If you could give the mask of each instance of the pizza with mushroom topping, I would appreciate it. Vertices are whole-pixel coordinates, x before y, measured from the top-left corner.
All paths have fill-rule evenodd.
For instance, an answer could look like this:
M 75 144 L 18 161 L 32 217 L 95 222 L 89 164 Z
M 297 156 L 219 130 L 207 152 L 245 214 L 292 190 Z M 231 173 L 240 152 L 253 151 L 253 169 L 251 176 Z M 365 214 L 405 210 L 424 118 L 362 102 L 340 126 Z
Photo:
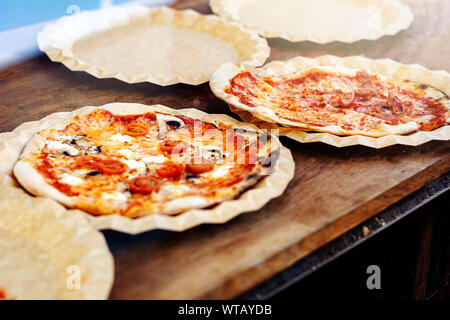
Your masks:
M 80 113 L 57 128 L 51 128 L 39 131 L 27 145 L 14 169 L 14 173 L 20 184 L 32 194 L 52 198 L 71 208 L 77 208 L 93 215 L 118 214 L 133 218 L 154 214 L 177 214 L 193 208 L 204 208 L 234 198 L 268 174 L 278 158 L 279 142 L 274 138 L 263 133 L 233 128 L 225 123 L 212 123 L 180 114 L 169 108 L 159 111 L 158 107 L 149 107 L 138 105 L 134 111 L 131 105 L 125 112 L 111 108 L 94 108 Z
M 416 131 L 431 131 L 450 122 L 450 101 L 447 95 L 441 91 L 430 86 L 409 81 L 400 81 L 364 70 L 335 67 L 317 66 L 285 76 L 270 76 L 257 70 L 253 72 L 239 69 L 232 64 L 225 64 L 212 76 L 211 87 L 216 95 L 233 106 L 246 111 L 263 120 L 312 131 L 333 133 L 339 135 L 361 135 L 379 137 L 394 134 L 404 134 Z

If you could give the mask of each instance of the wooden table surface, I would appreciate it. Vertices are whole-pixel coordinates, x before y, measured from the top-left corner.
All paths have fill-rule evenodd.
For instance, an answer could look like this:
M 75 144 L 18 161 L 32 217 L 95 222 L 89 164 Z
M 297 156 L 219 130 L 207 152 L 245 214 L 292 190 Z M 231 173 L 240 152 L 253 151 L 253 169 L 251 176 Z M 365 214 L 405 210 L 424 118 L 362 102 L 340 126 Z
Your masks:
M 379 150 L 358 146 L 340 149 L 320 143 L 302 144 L 282 137 L 283 144 L 291 149 L 296 163 L 295 177 L 282 196 L 269 202 L 261 211 L 244 214 L 223 225 L 203 225 L 182 233 L 155 231 L 136 236 L 131 236 L 110 231 L 104 232 L 116 260 L 116 278 L 111 299 L 151 299 L 232 298 L 252 288 L 327 243 L 444 174 L 450 170 L 450 142 L 434 141 L 418 147 L 394 146 Z M 87 105 L 101 105 L 113 102 L 159 103 L 175 108 L 195 107 L 208 112 L 231 114 L 226 104 L 214 97 L 207 84 L 199 86 L 178 85 L 163 87 L 147 83 L 130 85 L 114 79 L 100 80 L 84 73 L 71 72 L 60 64 L 50 62 L 47 57 L 40 55 L 0 71 L 0 132 L 10 131 L 25 121 L 37 120 L 56 111 L 69 111 Z M 342 56 L 359 54 L 372 58 L 386 57 L 405 63 L 419 63 L 429 68 L 450 71 L 450 0 L 410 0 L 405 2 L 413 9 L 415 20 L 411 27 L 395 36 L 388 36 L 375 41 L 362 41 L 352 44 L 333 43 L 325 45 L 304 42 L 293 44 L 280 39 L 269 40 L 272 51 L 271 60 L 286 59 L 299 55 L 311 57 L 326 54 Z M 207 1 L 176 1 L 175 8 L 193 8 L 204 13 L 210 13 Z

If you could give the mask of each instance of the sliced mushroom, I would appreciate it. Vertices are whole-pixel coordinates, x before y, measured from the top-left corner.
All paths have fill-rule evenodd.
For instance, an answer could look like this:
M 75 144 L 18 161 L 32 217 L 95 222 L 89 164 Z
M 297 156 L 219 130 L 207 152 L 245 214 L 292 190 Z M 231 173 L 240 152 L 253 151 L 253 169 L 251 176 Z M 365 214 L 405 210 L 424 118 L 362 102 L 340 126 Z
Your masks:
M 265 169 L 265 174 L 269 174 L 274 171 L 275 165 L 279 158 L 279 150 L 274 150 L 266 157 L 262 157 L 259 159 L 260 163 Z
M 165 139 L 167 135 L 168 130 L 167 126 L 169 125 L 167 124 L 173 125 L 178 124 L 178 128 L 184 126 L 185 124 L 182 120 L 174 116 L 167 115 L 163 114 L 156 114 L 157 122 L 159 130 L 159 139 Z
M 197 184 L 202 183 L 202 179 L 201 176 L 197 175 L 188 175 L 187 174 L 186 179 L 189 183 L 195 184 L 193 185 Z
M 67 136 L 63 139 L 66 140 L 71 143 L 69 144 L 76 145 L 78 140 L 81 140 L 86 138 L 88 136 L 84 135 L 76 135 L 74 136 Z
M 61 150 L 64 154 L 64 152 L 71 156 L 75 156 L 79 155 L 79 151 L 77 149 L 66 144 L 62 144 L 62 148 Z
M 80 153 L 78 149 L 68 144 L 57 141 L 51 140 L 47 140 L 47 147 L 51 150 L 53 150 L 61 154 L 63 154 L 71 156 L 76 156 Z
M 95 145 L 91 145 L 88 150 L 93 153 L 102 153 L 102 147 L 100 146 Z
M 222 160 L 228 156 L 228 154 L 224 152 L 221 151 L 219 147 L 213 146 L 200 146 L 199 151 L 201 157 L 205 159 L 216 161 Z
M 77 135 L 68 141 L 70 144 L 78 147 L 82 150 L 89 150 L 92 146 L 92 144 L 90 142 L 86 141 L 87 136 L 85 135 Z
M 88 150 L 93 146 L 92 143 L 89 142 L 85 140 L 78 140 L 77 142 L 76 140 L 76 145 L 80 147 L 83 150 Z

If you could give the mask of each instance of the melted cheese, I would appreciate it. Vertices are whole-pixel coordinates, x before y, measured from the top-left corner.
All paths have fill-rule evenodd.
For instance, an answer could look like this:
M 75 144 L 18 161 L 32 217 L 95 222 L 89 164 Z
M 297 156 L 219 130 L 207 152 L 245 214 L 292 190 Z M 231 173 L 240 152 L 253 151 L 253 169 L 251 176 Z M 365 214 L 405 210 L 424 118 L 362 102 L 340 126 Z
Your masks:
M 142 161 L 130 160 L 121 159 L 121 161 L 127 165 L 130 169 L 135 169 L 138 171 L 144 171 L 146 168 L 146 164 L 143 162 Z
M 84 182 L 83 179 L 65 173 L 65 174 L 62 175 L 60 179 L 60 182 L 68 185 L 74 186 L 82 184 Z
M 166 184 L 161 187 L 160 192 L 161 192 L 173 195 L 179 195 L 183 194 L 192 190 L 189 186 L 184 185 L 180 184 Z
M 127 158 L 128 158 L 128 159 L 133 157 L 134 153 L 132 150 L 126 149 L 121 149 L 119 152 L 119 154 Z
M 63 135 L 58 137 L 60 138 L 58 139 L 65 141 L 72 141 L 75 137 L 76 136 L 68 135 Z
M 78 169 L 74 171 L 76 174 L 80 175 L 84 175 L 89 173 L 95 170 L 89 169 Z
M 102 199 L 106 200 L 119 201 L 127 201 L 128 197 L 126 194 L 119 192 L 104 192 L 102 195 Z
M 131 136 L 119 134 L 116 134 L 110 137 L 111 140 L 124 143 L 125 142 L 130 142 L 134 139 Z
M 74 156 L 79 155 L 79 150 L 74 147 L 71 146 L 61 142 L 52 140 L 47 140 L 46 142 L 47 146 L 50 150 L 55 151 L 60 153 L 67 152 L 69 155 Z
M 231 165 L 225 165 L 221 166 L 216 166 L 214 170 L 210 172 L 203 174 L 206 177 L 213 179 L 217 179 L 222 178 L 227 175 L 229 174 L 229 170 L 234 166 Z
M 141 160 L 147 163 L 158 163 L 158 164 L 166 162 L 169 159 L 162 155 L 158 155 L 156 156 L 148 156 L 142 159 Z

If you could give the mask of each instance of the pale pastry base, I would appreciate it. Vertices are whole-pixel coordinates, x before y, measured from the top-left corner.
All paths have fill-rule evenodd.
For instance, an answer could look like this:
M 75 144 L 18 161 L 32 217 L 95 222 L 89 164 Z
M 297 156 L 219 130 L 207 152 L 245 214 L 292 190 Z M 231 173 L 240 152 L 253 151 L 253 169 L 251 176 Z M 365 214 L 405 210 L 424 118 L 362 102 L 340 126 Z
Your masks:
M 246 25 L 253 28 L 260 34 L 267 38 L 279 37 L 293 42 L 304 41 L 311 41 L 322 44 L 337 41 L 351 43 L 363 39 L 375 40 L 385 35 L 393 35 L 410 26 L 414 18 L 413 14 L 410 8 L 398 1 L 386 0 L 322 0 L 318 1 L 300 0 L 210 0 L 210 5 L 213 11 L 220 16 L 231 20 L 240 21 Z
M 13 299 L 30 299 L 35 300 L 48 299 L 52 300 L 71 299 L 107 299 L 114 280 L 114 264 L 113 259 L 103 235 L 92 227 L 80 211 L 68 210 L 50 199 L 32 197 L 16 187 L 0 186 L 0 285 Z
M 62 63 L 73 71 L 85 71 L 98 78 L 115 78 L 130 83 L 149 82 L 165 86 L 178 83 L 197 85 L 208 81 L 211 75 L 222 63 L 229 62 L 250 66 L 262 65 L 271 53 L 267 41 L 252 31 L 235 22 L 230 22 L 213 15 L 204 15 L 192 10 L 179 11 L 165 7 L 151 9 L 143 6 L 132 5 L 121 7 L 113 7 L 95 11 L 82 12 L 72 16 L 62 18 L 47 26 L 38 36 L 39 48 L 48 55 L 51 60 Z

